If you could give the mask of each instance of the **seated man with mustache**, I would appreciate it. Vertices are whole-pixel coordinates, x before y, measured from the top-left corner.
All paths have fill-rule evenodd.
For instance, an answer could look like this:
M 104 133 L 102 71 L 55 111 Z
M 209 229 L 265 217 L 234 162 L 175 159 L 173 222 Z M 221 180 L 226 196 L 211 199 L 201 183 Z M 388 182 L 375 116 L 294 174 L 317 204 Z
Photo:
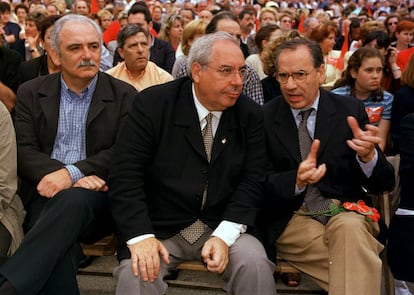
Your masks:
M 111 216 L 106 182 L 108 169 L 113 153 L 113 146 L 126 117 L 129 106 L 137 92 L 130 85 L 99 71 L 102 40 L 100 28 L 92 20 L 80 15 L 66 15 L 56 22 L 51 33 L 51 57 L 54 63 L 61 66 L 61 72 L 31 80 L 23 84 L 17 92 L 16 119 L 16 127 L 18 158 L 18 171 L 21 181 L 20 194 L 27 212 L 25 223 L 26 235 L 20 247 L 0 269 L 0 294 L 79 294 L 76 278 L 77 268 L 80 256 L 80 242 L 92 243 L 114 230 Z

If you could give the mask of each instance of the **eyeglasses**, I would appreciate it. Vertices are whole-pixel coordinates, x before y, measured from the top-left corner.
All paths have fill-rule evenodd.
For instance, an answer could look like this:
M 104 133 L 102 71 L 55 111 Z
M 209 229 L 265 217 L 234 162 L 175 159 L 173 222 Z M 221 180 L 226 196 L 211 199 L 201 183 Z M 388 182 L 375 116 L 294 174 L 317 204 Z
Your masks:
M 209 65 L 204 65 L 217 71 L 222 77 L 227 79 L 229 78 L 233 78 L 236 74 L 236 72 L 243 81 L 247 80 L 249 76 L 249 72 L 246 67 L 242 67 L 237 70 L 235 67 L 231 66 L 226 66 L 216 67 Z
M 389 26 L 394 25 L 396 25 L 398 24 L 398 22 L 391 22 L 386 24 Z
M 308 75 L 316 69 L 312 69 L 312 70 L 308 72 L 304 71 L 300 71 L 291 73 L 277 72 L 275 75 L 276 78 L 280 84 L 286 84 L 288 81 L 290 76 L 296 82 L 305 82 L 307 78 Z

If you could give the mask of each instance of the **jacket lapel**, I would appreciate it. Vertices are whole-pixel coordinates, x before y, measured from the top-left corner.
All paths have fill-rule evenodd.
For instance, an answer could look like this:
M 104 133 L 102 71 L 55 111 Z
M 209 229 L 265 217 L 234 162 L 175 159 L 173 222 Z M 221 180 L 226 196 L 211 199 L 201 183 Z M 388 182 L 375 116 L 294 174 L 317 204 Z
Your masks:
M 329 98 L 324 90 L 320 90 L 320 97 L 316 122 L 315 131 L 315 138 L 320 140 L 320 147 L 318 153 L 319 157 L 324 151 L 331 135 L 335 129 L 335 117 L 336 110 L 335 106 Z
M 281 98 L 278 105 L 276 105 L 276 109 L 274 113 L 274 117 L 275 127 L 274 129 L 275 135 L 280 143 L 297 163 L 300 163 L 301 161 L 297 131 L 297 127 L 295 122 L 290 108 L 288 104 Z
M 183 84 L 179 93 L 174 113 L 174 124 L 179 127 L 187 129 L 184 132 L 186 139 L 196 152 L 207 161 L 207 157 L 205 151 L 198 117 L 196 108 L 194 104 L 193 97 L 191 89 L 191 80 L 186 80 Z
M 103 111 L 106 106 L 106 103 L 110 103 L 113 101 L 113 97 L 106 95 L 112 93 L 110 86 L 110 82 L 108 78 L 103 73 L 99 72 L 98 75 L 98 79 L 94 93 L 91 102 L 89 110 L 86 124 L 86 128 L 88 128 L 89 124 Z
M 235 117 L 234 108 L 231 108 L 225 111 L 224 111 L 221 117 L 219 125 L 215 135 L 212 150 L 212 157 L 211 162 L 214 162 L 231 142 L 234 134 L 234 130 L 237 128 L 238 124 Z
M 50 149 L 54 147 L 53 146 L 57 132 L 58 124 L 59 113 L 60 99 L 60 93 L 61 89 L 60 84 L 60 73 L 48 76 L 48 78 L 43 81 L 38 90 L 39 103 L 47 124 L 41 125 L 47 129 L 45 130 L 41 130 L 42 134 L 44 134 L 46 138 L 42 139 Z M 51 85 L 57 86 L 59 87 L 51 87 Z

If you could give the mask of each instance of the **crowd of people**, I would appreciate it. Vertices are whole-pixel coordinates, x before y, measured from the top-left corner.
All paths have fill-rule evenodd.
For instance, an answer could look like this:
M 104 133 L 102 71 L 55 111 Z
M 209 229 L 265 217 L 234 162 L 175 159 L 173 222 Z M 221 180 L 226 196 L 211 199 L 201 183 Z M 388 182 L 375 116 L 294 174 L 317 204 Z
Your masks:
M 17 1 L 1 0 L 0 9 L 0 294 L 79 294 L 76 278 L 77 269 L 84 257 L 79 243 L 92 243 L 113 232 L 117 235 L 119 265 L 113 272 L 117 281 L 116 294 L 165 294 L 167 286 L 163 279 L 184 260 L 202 260 L 209 271 L 221 274 L 224 290 L 230 294 L 276 294 L 273 272 L 276 255 L 284 259 L 311 278 L 330 295 L 381 294 L 382 254 L 388 239 L 388 258 L 396 283 L 396 294 L 414 294 L 414 279 L 410 268 L 414 260 L 410 230 L 414 213 L 411 184 L 414 179 L 414 1 L 370 0 L 346 1 L 334 0 L 222 1 L 52 0 Z M 394 188 L 394 169 L 385 157 L 401 154 L 401 200 L 388 230 L 373 207 L 370 196 Z M 288 286 L 298 286 L 301 276 L 286 274 L 281 277 Z

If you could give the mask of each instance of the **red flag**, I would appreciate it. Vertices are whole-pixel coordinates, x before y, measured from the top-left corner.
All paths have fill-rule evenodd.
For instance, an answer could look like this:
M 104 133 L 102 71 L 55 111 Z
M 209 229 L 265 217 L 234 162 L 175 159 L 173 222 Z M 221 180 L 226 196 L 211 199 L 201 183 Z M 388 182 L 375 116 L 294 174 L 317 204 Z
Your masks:
M 301 33 L 303 34 L 305 30 L 304 31 L 304 27 L 303 25 L 306 17 L 304 12 L 302 12 L 299 24 L 298 23 L 298 28 L 297 30 Z
M 373 14 L 371 9 L 369 5 L 366 6 L 368 16 L 371 17 L 372 17 Z
M 344 59 L 346 52 L 348 52 L 349 43 L 348 38 L 348 29 L 349 29 L 346 25 L 344 28 L 344 41 L 341 49 L 341 53 L 339 58 L 337 62 L 337 66 L 336 67 L 341 70 L 345 69 L 344 68 Z
M 100 10 L 98 2 L 98 0 L 91 0 L 90 4 L 91 6 L 91 14 L 96 13 Z

